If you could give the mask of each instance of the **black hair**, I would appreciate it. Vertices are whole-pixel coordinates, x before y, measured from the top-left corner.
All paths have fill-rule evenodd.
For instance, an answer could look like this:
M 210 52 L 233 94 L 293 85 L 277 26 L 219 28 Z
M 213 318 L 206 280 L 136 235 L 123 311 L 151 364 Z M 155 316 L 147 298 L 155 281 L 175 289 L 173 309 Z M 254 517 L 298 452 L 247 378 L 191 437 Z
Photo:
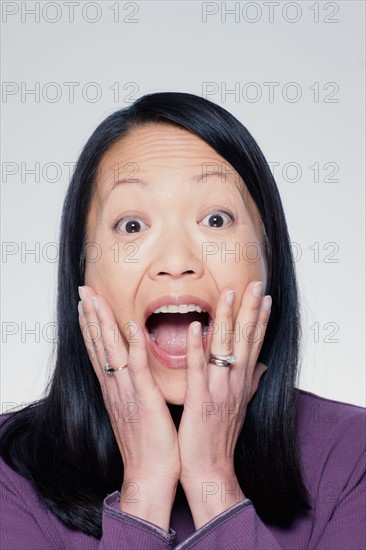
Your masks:
M 296 428 L 298 390 L 296 386 L 299 360 L 300 320 L 297 283 L 288 230 L 277 186 L 264 156 L 256 142 L 242 123 L 222 107 L 204 98 L 188 93 L 164 92 L 145 95 L 129 106 L 112 113 L 98 126 L 82 149 L 64 201 L 60 233 L 57 304 L 57 344 L 55 368 L 44 397 L 11 415 L 0 440 L 0 454 L 8 465 L 33 484 L 39 498 L 67 527 L 100 538 L 102 534 L 102 504 L 106 495 L 121 489 L 123 478 L 123 464 L 98 382 L 85 347 L 78 319 L 78 285 L 84 285 L 86 222 L 98 169 L 103 155 L 118 140 L 127 135 L 130 130 L 152 123 L 165 123 L 177 125 L 194 133 L 220 154 L 241 176 L 259 212 L 264 232 L 268 275 L 266 293 L 272 296 L 272 309 L 265 337 L 258 360 L 269 366 L 248 406 L 244 423 L 235 448 L 234 462 L 236 475 L 245 496 L 250 498 L 262 521 L 277 525 L 290 525 L 293 520 L 310 508 L 309 497 L 302 475 Z M 172 413 L 178 406 L 169 406 Z

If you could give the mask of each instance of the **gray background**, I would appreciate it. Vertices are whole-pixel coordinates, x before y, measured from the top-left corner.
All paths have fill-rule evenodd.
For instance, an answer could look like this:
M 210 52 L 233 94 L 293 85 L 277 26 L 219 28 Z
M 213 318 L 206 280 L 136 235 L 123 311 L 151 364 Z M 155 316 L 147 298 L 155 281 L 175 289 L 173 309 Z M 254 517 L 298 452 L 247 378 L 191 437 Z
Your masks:
M 364 76 L 365 2 L 103 2 L 38 2 L 2 2 L 2 202 L 1 211 L 2 251 L 1 321 L 2 327 L 1 412 L 41 397 L 53 366 L 52 343 L 54 339 L 57 244 L 62 204 L 72 168 L 88 136 L 107 115 L 144 94 L 157 91 L 184 91 L 199 94 L 224 106 L 247 126 L 273 167 L 288 222 L 300 288 L 303 337 L 300 388 L 329 398 L 365 406 L 364 317 Z

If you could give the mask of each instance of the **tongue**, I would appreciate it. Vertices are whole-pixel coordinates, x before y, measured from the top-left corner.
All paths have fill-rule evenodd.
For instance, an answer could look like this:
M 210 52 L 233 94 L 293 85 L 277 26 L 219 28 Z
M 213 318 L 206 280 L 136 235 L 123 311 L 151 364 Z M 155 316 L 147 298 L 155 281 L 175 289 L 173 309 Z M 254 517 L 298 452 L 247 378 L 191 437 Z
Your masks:
M 186 314 L 157 314 L 153 315 L 150 325 L 150 332 L 152 332 L 155 337 L 155 341 L 156 345 L 170 355 L 182 355 L 186 354 L 186 345 L 188 328 L 190 323 L 200 319 L 198 312 L 191 312 Z

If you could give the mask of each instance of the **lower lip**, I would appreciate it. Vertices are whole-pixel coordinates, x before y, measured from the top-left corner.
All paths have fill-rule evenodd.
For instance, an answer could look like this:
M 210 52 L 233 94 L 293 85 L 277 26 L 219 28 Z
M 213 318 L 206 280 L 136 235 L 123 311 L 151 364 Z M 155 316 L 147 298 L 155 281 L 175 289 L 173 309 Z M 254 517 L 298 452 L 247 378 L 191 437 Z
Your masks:
M 155 357 L 162 363 L 166 366 L 173 369 L 187 368 L 187 354 L 181 355 L 171 355 L 166 352 L 157 346 L 155 342 L 151 337 L 149 332 L 145 327 L 145 332 L 147 339 L 149 345 Z M 202 339 L 203 345 L 203 349 L 205 352 L 207 345 L 207 334 Z

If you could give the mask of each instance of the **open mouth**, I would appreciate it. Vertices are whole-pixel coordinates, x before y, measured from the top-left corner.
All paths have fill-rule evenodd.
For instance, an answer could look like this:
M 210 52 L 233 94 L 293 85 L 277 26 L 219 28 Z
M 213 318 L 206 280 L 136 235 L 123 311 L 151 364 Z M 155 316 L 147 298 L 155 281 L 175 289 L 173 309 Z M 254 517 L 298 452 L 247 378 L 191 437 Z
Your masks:
M 155 346 L 162 352 L 170 356 L 185 356 L 187 352 L 187 340 L 188 328 L 190 324 L 195 321 L 200 321 L 202 328 L 202 340 L 205 342 L 211 319 L 210 315 L 205 311 L 199 311 L 200 307 L 192 305 L 164 306 L 158 309 L 165 311 L 154 312 L 146 319 L 146 328 L 150 339 Z

